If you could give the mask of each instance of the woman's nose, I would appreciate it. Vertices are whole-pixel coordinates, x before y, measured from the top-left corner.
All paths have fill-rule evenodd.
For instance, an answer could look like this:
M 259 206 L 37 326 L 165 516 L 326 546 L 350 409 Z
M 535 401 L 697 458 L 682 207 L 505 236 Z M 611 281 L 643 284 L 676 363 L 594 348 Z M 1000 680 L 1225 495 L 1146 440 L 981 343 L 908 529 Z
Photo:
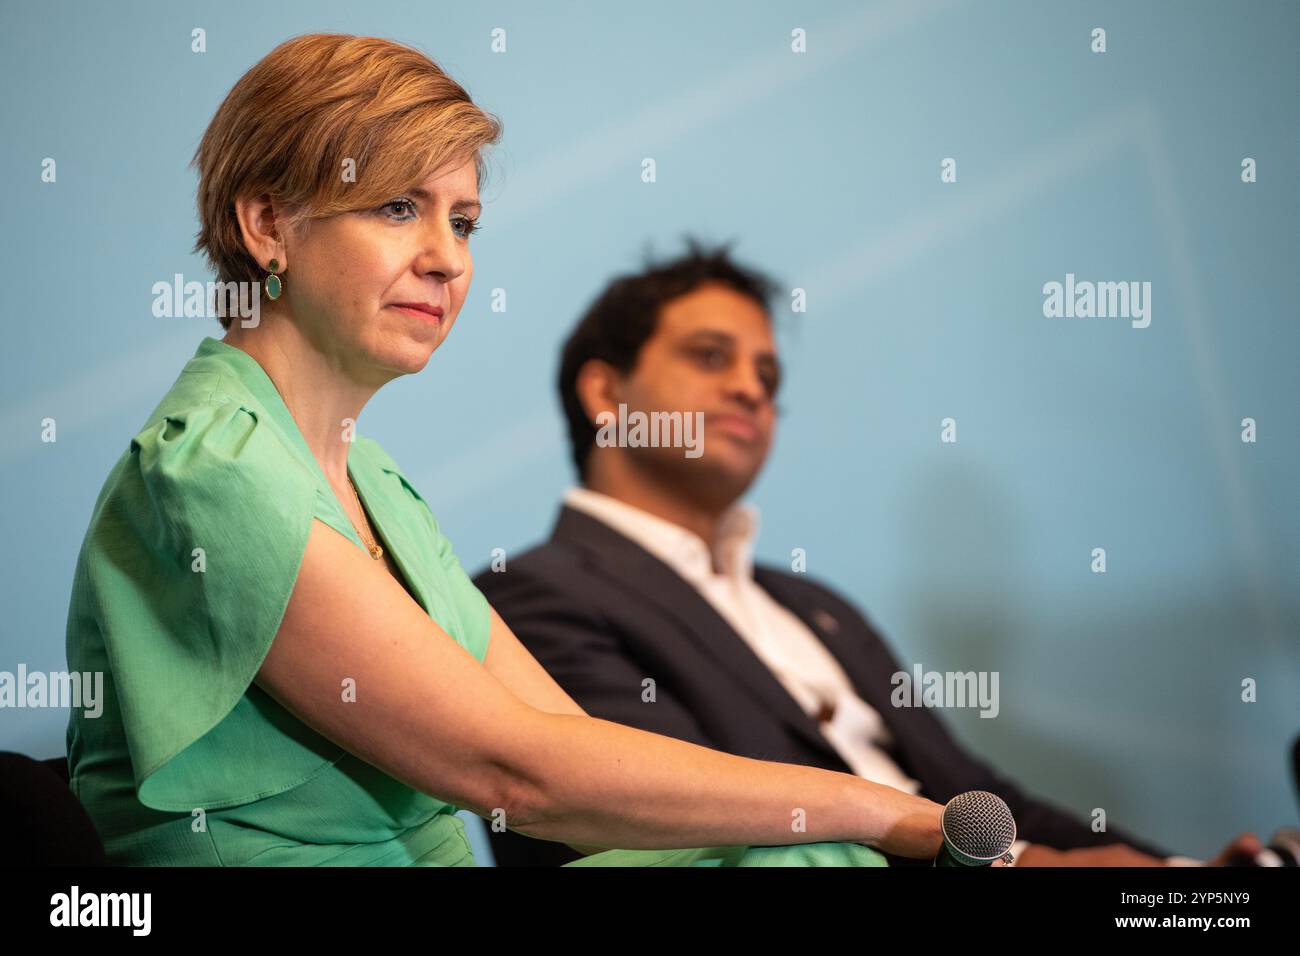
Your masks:
M 426 234 L 417 264 L 417 268 L 422 275 L 435 274 L 445 281 L 452 281 L 465 272 L 467 253 L 453 232 L 449 224 L 444 224 L 431 228 Z

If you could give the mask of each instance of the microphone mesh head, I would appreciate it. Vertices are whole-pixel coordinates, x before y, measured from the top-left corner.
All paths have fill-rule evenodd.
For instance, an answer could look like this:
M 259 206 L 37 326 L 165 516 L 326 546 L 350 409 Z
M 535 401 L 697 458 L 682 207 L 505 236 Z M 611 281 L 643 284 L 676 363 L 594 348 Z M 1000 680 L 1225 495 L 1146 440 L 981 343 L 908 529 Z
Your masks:
M 1000 857 L 1009 850 L 1016 837 L 1016 825 L 1010 809 L 1000 797 L 988 791 L 969 791 L 956 796 L 946 804 L 942 817 L 942 825 L 947 843 L 955 851 L 976 860 L 991 861 Z

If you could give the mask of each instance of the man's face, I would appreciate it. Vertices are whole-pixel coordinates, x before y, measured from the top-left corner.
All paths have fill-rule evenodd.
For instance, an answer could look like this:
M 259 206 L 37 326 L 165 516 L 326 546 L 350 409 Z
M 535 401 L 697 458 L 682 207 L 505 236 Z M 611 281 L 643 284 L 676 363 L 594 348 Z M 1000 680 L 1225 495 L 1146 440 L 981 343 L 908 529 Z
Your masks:
M 619 400 L 626 403 L 629 411 L 703 412 L 703 449 L 699 458 L 686 458 L 682 448 L 648 447 L 622 449 L 625 453 L 637 456 L 639 462 L 682 482 L 708 483 L 708 496 L 730 500 L 740 496 L 758 475 L 770 447 L 775 427 L 775 396 L 779 384 L 780 372 L 770 320 L 762 305 L 724 285 L 708 284 L 663 305 L 654 332 L 641 347 L 635 366 L 619 385 Z

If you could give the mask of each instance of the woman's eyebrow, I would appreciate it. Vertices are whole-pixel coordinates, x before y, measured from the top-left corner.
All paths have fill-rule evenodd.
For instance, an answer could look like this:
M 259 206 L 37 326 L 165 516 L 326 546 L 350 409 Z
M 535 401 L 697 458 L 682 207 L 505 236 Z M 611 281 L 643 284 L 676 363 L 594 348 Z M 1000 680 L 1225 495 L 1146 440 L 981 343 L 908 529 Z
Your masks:
M 481 203 L 476 200 L 467 198 L 463 198 L 454 202 L 451 209 L 472 209 L 481 210 Z M 427 200 L 432 198 L 432 192 L 421 187 L 416 187 L 407 191 L 411 194 L 421 199 Z

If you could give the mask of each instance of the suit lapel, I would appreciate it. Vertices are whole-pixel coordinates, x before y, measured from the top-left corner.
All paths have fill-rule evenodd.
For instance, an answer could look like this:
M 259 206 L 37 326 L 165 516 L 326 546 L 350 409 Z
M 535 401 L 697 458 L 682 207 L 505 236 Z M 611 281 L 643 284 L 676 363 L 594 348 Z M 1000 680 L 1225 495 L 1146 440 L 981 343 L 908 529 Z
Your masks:
M 674 619 L 702 650 L 714 658 L 725 672 L 733 676 L 764 708 L 795 730 L 809 744 L 843 761 L 821 733 L 813 719 L 806 715 L 770 670 L 729 623 L 699 592 L 673 569 L 633 541 L 586 513 L 564 506 L 551 537 L 553 542 L 579 547 L 591 557 L 590 569 L 635 600 L 640 600 Z
M 890 701 L 894 686 L 891 677 L 898 665 L 875 633 L 869 629 L 865 631 L 853 621 L 841 621 L 828 609 L 808 600 L 799 587 L 786 575 L 766 568 L 755 567 L 755 579 L 772 597 L 802 620 L 824 644 L 844 670 L 859 697 L 877 711 L 893 738 L 892 755 L 906 773 L 919 780 L 919 764 L 912 758 L 926 751 L 925 741 L 917 739 L 914 721 L 903 719 L 907 716 Z
M 863 636 L 856 628 L 851 631 L 850 622 L 842 622 L 825 607 L 807 602 L 796 590 L 789 587 L 784 575 L 766 568 L 755 567 L 755 579 L 776 601 L 796 615 L 822 642 L 844 670 L 856 692 L 866 703 L 886 716 L 892 708 L 889 691 L 891 685 L 880 680 L 880 675 L 868 659 L 874 647 L 863 640 Z

